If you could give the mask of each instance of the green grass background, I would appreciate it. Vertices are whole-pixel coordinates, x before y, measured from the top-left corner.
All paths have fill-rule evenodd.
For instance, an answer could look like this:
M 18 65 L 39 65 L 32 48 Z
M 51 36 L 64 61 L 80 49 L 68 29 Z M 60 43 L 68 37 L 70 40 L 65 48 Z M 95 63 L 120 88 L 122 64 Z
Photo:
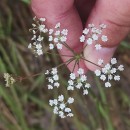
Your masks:
M 118 83 L 113 83 L 113 87 L 109 89 L 104 88 L 97 78 L 95 78 L 92 73 L 88 73 L 90 80 L 94 87 L 90 91 L 89 95 L 84 97 L 82 96 L 82 92 L 75 91 L 77 92 L 72 93 L 76 100 L 75 103 L 72 107 L 75 115 L 74 118 L 61 119 L 52 114 L 52 108 L 48 104 L 48 100 L 53 97 L 57 97 L 58 94 L 63 93 L 67 97 L 69 93 L 67 93 L 66 89 L 63 87 L 58 90 L 50 91 L 48 92 L 44 75 L 39 76 L 35 78 L 31 78 L 21 83 L 16 83 L 12 88 L 6 88 L 3 80 L 1 75 L 5 72 L 12 73 L 16 75 L 27 76 L 31 75 L 31 74 L 40 72 L 48 66 L 53 65 L 53 66 L 60 62 L 55 56 L 51 57 L 50 56 L 37 58 L 27 49 L 30 37 L 28 30 L 31 26 L 32 18 L 33 17 L 29 5 L 29 0 L 1 0 L 0 3 L 0 79 L 0 130 L 130 130 L 130 44 L 129 35 L 126 40 L 122 42 L 115 55 L 116 55 L 121 63 L 125 64 L 125 70 L 122 74 L 122 80 Z M 61 74 L 61 81 L 63 85 L 66 85 L 65 74 Z M 52 61 L 49 59 L 53 59 Z M 68 71 L 67 69 L 64 70 Z

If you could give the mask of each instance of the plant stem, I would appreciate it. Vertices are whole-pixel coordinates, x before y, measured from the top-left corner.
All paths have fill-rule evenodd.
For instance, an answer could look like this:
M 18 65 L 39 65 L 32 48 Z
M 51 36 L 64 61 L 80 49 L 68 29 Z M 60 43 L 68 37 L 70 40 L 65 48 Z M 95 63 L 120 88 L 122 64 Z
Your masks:
M 80 58 L 92 64 L 101 68 L 102 68 L 102 67 L 88 60 L 83 57 Z

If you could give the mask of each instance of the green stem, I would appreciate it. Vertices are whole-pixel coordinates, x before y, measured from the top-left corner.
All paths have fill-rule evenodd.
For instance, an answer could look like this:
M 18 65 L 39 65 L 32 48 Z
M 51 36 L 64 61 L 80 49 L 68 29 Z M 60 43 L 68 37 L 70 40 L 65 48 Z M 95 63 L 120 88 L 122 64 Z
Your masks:
M 78 61 L 76 59 L 74 65 L 74 66 L 72 70 L 72 74 L 74 72 L 76 65 Z
M 88 60 L 83 57 L 80 58 L 98 67 L 102 68 L 102 67 Z
M 63 46 L 64 44 L 75 56 L 75 53 L 73 49 L 65 42 L 64 42 Z

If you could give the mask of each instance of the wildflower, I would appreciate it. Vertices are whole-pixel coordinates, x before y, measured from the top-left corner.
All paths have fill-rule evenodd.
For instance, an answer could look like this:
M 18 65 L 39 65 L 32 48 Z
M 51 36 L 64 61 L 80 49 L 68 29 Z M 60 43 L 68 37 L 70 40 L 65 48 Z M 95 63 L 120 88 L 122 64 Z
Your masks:
M 48 83 L 49 81 L 48 89 L 53 89 L 54 87 L 58 88 L 60 85 L 59 81 L 58 83 L 59 78 L 57 68 L 52 68 L 51 70 L 47 70 L 45 74 L 46 76 L 47 74 Z
M 74 102 L 74 98 L 70 97 L 68 98 L 67 102 L 65 102 L 64 97 L 63 95 L 59 95 L 58 98 L 59 99 L 49 100 L 49 105 L 54 107 L 53 111 L 55 115 L 56 113 L 58 115 L 62 118 L 64 118 L 68 116 L 71 117 L 73 116 L 73 112 L 72 114 L 70 107 L 69 109 L 68 105 L 73 103 Z
M 14 78 L 9 74 L 8 73 L 4 73 L 4 78 L 6 83 L 6 87 L 10 87 L 11 86 L 16 82 Z
M 106 25 L 104 24 L 102 24 L 98 27 L 100 28 L 97 28 L 93 25 L 95 24 L 89 24 L 87 29 L 86 27 L 83 31 L 83 33 L 81 37 L 80 38 L 80 42 L 85 42 L 86 40 L 86 44 L 89 45 L 95 44 L 95 46 L 96 50 L 100 50 L 102 48 L 100 43 L 98 43 L 98 40 L 100 40 L 100 37 L 103 42 L 109 41 L 108 40 L 107 36 L 103 35 L 102 34 L 102 30 L 106 28 Z M 86 36 L 87 34 L 87 38 Z
M 83 93 L 81 94 L 86 95 L 89 93 L 89 89 L 91 86 L 87 81 L 87 77 L 83 68 L 80 68 L 80 64 L 78 63 L 80 59 L 85 60 L 95 65 L 96 65 L 96 64 L 84 58 L 83 53 L 82 55 L 83 49 L 79 57 L 77 58 L 75 55 L 76 52 L 72 50 L 72 49 L 67 42 L 68 29 L 61 29 L 61 25 L 62 24 L 58 23 L 52 28 L 47 28 L 45 24 L 46 19 L 44 18 L 36 19 L 38 18 L 34 17 L 34 22 L 32 25 L 32 29 L 29 30 L 33 33 L 32 34 L 31 43 L 29 43 L 28 48 L 32 50 L 37 55 L 42 55 L 45 53 L 54 55 L 51 52 L 51 50 L 55 49 L 55 48 L 61 51 L 64 47 L 75 54 L 72 56 L 67 55 L 71 58 L 70 59 L 64 63 L 61 64 L 54 68 L 47 70 L 45 73 L 46 76 L 48 81 L 48 85 L 47 85 L 49 90 L 53 90 L 55 88 L 59 88 L 61 85 L 59 81 L 59 77 L 57 68 L 69 63 L 74 60 L 78 61 L 77 64 L 78 68 L 77 72 L 70 72 L 67 88 L 68 91 L 73 91 L 76 89 L 82 89 Z M 124 70 L 124 66 L 120 65 L 116 67 L 117 62 L 116 58 L 111 58 L 111 59 L 110 63 L 104 64 L 104 60 L 103 59 L 99 59 L 97 63 L 97 67 L 101 67 L 101 69 L 99 69 L 95 70 L 95 75 L 99 77 L 101 80 L 105 82 L 105 87 L 110 87 L 112 86 L 110 81 L 112 80 L 119 81 L 121 76 L 117 73 Z M 102 45 L 98 42 L 100 41 L 104 42 L 104 43 L 108 41 L 108 37 L 107 36 L 103 34 L 103 30 L 106 28 L 106 24 L 100 24 L 98 28 L 93 24 L 89 24 L 88 27 L 83 30 L 82 34 L 79 38 L 80 42 L 84 43 L 85 41 L 85 47 L 93 44 L 93 45 L 97 51 L 98 49 L 98 51 L 102 49 Z M 69 97 L 65 103 L 65 99 L 63 95 L 59 95 L 57 99 L 49 100 L 49 104 L 53 107 L 53 113 L 60 116 L 62 118 L 68 117 L 68 116 L 72 118 L 73 114 L 68 106 L 74 102 L 74 98 L 73 97 Z M 11 82 L 11 84 L 15 81 L 8 76 L 10 75 L 5 75 L 7 82 L 6 86 L 9 86 L 9 79 Z M 45 39 L 48 41 L 48 45 L 46 48 L 44 43 L 46 42 Z M 66 54 L 61 55 L 63 56 L 67 56 Z M 75 65 L 74 67 L 73 71 L 74 69 L 75 71 Z M 49 53 L 48 51 L 49 48 Z
M 116 69 L 114 65 L 118 63 L 117 62 L 116 58 L 111 58 L 111 59 L 110 63 L 108 63 L 100 70 L 96 70 L 95 72 L 96 76 L 99 76 L 102 81 L 107 81 L 105 83 L 105 87 L 111 87 L 110 79 L 111 80 L 119 81 L 120 80 L 120 76 L 116 73 L 119 71 L 123 71 L 124 69 L 123 65 L 121 65 L 117 68 Z M 100 64 L 104 61 L 100 59 Z
M 102 36 L 101 38 L 103 42 L 107 42 L 108 40 L 107 36 L 103 35 Z
M 82 88 L 83 90 L 84 95 L 87 94 L 88 94 L 87 91 L 88 88 L 90 88 L 90 84 L 85 81 L 87 81 L 87 77 L 88 76 L 84 75 L 84 70 L 81 68 L 79 68 L 77 72 L 78 75 L 77 78 L 75 73 L 71 73 L 70 75 L 70 79 L 68 81 L 68 85 L 67 90 L 73 91 L 75 88 L 80 89 Z

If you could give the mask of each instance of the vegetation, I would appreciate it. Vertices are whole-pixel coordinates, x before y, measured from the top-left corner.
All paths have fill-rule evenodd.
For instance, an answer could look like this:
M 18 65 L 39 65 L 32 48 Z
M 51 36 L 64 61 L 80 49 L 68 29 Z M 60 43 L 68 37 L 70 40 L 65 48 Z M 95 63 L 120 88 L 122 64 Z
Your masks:
M 57 60 L 55 56 L 52 57 L 48 56 L 45 58 L 41 57 L 37 59 L 27 48 L 30 36 L 29 37 L 28 29 L 30 28 L 32 20 L 32 14 L 30 10 L 29 4 L 29 0 L 20 0 L 22 1 L 14 0 L 1 0 L 0 5 L 0 130 L 129 130 L 130 128 L 130 75 L 129 77 L 130 71 L 130 37 L 126 38 L 126 40 L 122 42 L 116 53 L 116 57 L 124 64 L 126 69 L 122 74 L 122 80 L 115 84 L 113 83 L 113 88 L 104 88 L 97 78 L 95 78 L 95 82 L 91 80 L 93 76 L 90 72 L 88 74 L 91 81 L 94 86 L 88 96 L 83 97 L 79 92 L 75 92 L 76 102 L 72 109 L 73 109 L 75 115 L 73 118 L 61 119 L 52 114 L 52 108 L 48 105 L 48 101 L 52 95 L 55 96 L 58 94 L 57 92 L 53 93 L 47 90 L 46 83 L 44 75 L 39 76 L 34 78 L 30 78 L 22 83 L 16 83 L 14 87 L 6 88 L 2 75 L 5 72 L 11 73 L 16 75 L 29 76 L 35 73 L 43 71 L 40 69 L 49 66 L 57 64 L 61 59 Z M 58 91 L 64 93 L 64 95 L 69 95 L 63 88 Z M 65 79 L 66 75 L 64 75 L 60 82 L 66 83 Z M 50 61 L 50 58 L 53 58 L 53 61 Z M 68 70 L 65 68 L 66 72 Z

